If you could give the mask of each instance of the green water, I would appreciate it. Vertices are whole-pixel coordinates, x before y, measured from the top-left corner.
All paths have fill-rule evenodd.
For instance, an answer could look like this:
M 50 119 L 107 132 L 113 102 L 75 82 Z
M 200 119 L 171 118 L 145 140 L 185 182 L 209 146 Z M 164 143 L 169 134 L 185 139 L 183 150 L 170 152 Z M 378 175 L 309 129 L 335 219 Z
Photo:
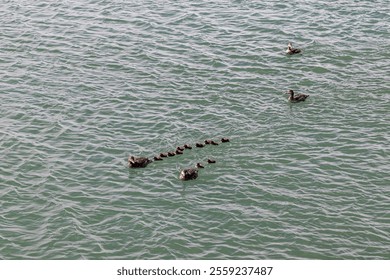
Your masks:
M 0 6 L 0 97 L 0 259 L 390 259 L 390 169 L 389 159 L 390 129 L 390 26 L 388 1 L 338 1 L 330 5 L 325 1 L 212 1 L 88 1 L 4 1 Z M 188 150 L 183 154 L 152 163 L 145 169 L 129 169 L 126 162 L 129 155 L 149 157 L 173 150 L 178 146 L 223 137 L 231 138 L 229 143 Z M 178 178 L 180 170 L 209 158 L 217 160 L 216 164 L 206 164 L 195 181 L 182 182 Z M 289 89 L 311 95 L 304 103 L 289 104 L 285 93 Z M 302 55 L 288 56 L 284 54 L 288 41 L 302 49 Z

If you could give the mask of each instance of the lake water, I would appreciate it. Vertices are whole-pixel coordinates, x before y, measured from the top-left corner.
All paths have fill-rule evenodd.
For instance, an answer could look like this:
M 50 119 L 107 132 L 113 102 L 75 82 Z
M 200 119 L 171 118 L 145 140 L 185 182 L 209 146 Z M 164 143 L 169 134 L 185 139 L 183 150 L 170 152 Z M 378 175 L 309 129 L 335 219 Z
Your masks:
M 388 0 L 311 1 L 115 1 L 22 1 L 2 1 L 0 8 L 0 259 L 390 259 L 390 6 Z M 206 139 L 218 141 L 223 137 L 229 137 L 231 142 L 186 150 L 183 154 L 152 163 L 143 169 L 129 169 L 126 162 L 129 155 L 150 157 L 187 143 L 193 145 Z M 198 161 L 206 164 L 196 180 L 183 182 L 177 178 L 181 169 L 194 166 Z M 287 89 L 311 95 L 305 102 L 293 104 L 287 102 Z M 284 53 L 289 41 L 303 53 L 288 57 Z M 208 158 L 216 159 L 215 165 L 204 163 Z

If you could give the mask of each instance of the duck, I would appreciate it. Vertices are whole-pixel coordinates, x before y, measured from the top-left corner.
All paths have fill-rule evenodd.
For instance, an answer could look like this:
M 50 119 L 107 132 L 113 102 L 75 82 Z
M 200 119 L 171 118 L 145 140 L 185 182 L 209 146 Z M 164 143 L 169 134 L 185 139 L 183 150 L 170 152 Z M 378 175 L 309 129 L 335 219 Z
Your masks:
M 226 143 L 226 142 L 230 142 L 231 141 L 227 138 L 221 138 L 221 142 Z
M 169 155 L 166 153 L 160 153 L 160 155 L 158 156 L 163 157 L 167 157 Z
M 220 145 L 218 143 L 212 140 L 211 140 L 210 144 L 213 145 Z
M 153 160 L 154 158 L 154 161 L 160 161 L 164 160 L 160 157 L 162 156 L 154 156 Z
M 293 54 L 297 54 L 301 52 L 301 49 L 294 48 L 292 47 L 292 43 L 289 42 L 288 45 L 288 47 L 286 51 L 286 54 L 292 55 Z
M 211 144 L 212 144 L 212 140 L 207 139 L 207 140 L 204 141 L 204 142 L 206 145 Z
M 196 143 L 196 147 L 201 148 L 205 146 L 205 144 L 200 143 Z
M 186 143 L 183 147 L 186 149 L 192 149 L 192 146 L 191 146 L 187 144 Z
M 175 156 L 176 152 L 169 152 L 167 153 L 169 157 Z
M 289 101 L 294 103 L 304 101 L 309 97 L 309 95 L 303 94 L 294 95 L 294 91 L 290 89 L 286 94 L 289 94 L 290 95 L 288 99 Z
M 131 168 L 145 168 L 148 164 L 152 162 L 153 161 L 145 157 L 138 157 L 130 156 L 128 159 L 128 166 Z
M 211 159 L 209 159 L 206 161 L 210 164 L 216 163 L 216 161 Z
M 176 155 L 180 155 L 183 154 L 183 150 L 178 150 L 178 148 L 175 152 Z
M 198 162 L 195 166 L 195 168 L 189 168 L 185 169 L 180 172 L 179 179 L 184 181 L 196 179 L 198 176 L 198 169 L 201 168 L 205 168 L 199 163 Z
M 176 150 L 183 151 L 185 149 L 184 146 L 178 146 L 176 149 Z

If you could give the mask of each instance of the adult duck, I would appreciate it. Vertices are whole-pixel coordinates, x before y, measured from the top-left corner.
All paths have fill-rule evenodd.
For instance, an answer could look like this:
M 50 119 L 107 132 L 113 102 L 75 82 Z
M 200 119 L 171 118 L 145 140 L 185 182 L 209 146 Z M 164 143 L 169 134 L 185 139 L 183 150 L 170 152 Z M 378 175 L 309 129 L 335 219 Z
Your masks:
M 286 51 L 286 54 L 290 54 L 289 55 L 301 53 L 301 50 L 297 48 L 293 48 L 292 45 L 292 43 L 288 43 L 288 47 Z
M 299 102 L 305 101 L 309 96 L 310 95 L 303 94 L 299 94 L 295 95 L 293 90 L 289 90 L 286 94 L 289 94 L 290 95 L 288 99 L 289 101 L 294 103 Z
M 149 159 L 144 157 L 138 157 L 130 156 L 128 159 L 128 166 L 131 168 L 143 168 L 147 166 L 152 160 Z
M 196 168 L 189 168 L 185 169 L 180 172 L 179 179 L 184 181 L 196 179 L 198 176 L 198 170 L 199 168 L 203 168 L 205 167 L 200 164 L 201 163 L 197 163 L 195 167 Z

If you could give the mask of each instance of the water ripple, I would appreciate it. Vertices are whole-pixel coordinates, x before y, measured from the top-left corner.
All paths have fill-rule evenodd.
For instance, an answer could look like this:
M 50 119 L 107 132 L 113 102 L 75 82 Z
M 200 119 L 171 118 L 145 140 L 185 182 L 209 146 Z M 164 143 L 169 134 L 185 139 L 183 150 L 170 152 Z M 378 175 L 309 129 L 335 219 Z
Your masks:
M 123 1 L 89 0 L 82 4 L 72 1 L 53 3 L 48 1 L 32 4 L 24 1 L 4 3 L 0 8 L 1 67 L 0 158 L 0 259 L 378 259 L 387 259 L 390 244 L 388 207 L 389 201 L 389 109 L 388 52 L 390 23 L 386 18 L 390 11 L 386 1 L 359 1 L 359 5 L 348 0 L 329 6 L 326 1 L 299 1 L 294 5 L 285 2 L 219 1 L 212 3 L 205 1 L 132 1 L 132 6 Z M 231 142 L 188 151 L 183 155 L 152 163 L 145 169 L 128 169 L 125 162 L 130 154 L 150 156 L 173 150 L 179 145 L 230 136 Z M 198 180 L 187 182 L 178 181 L 179 170 L 214 157 L 218 162 L 201 170 Z M 289 88 L 310 94 L 310 98 L 302 104 L 288 104 L 284 92 Z M 301 56 L 285 56 L 284 51 L 289 40 L 304 50 Z

